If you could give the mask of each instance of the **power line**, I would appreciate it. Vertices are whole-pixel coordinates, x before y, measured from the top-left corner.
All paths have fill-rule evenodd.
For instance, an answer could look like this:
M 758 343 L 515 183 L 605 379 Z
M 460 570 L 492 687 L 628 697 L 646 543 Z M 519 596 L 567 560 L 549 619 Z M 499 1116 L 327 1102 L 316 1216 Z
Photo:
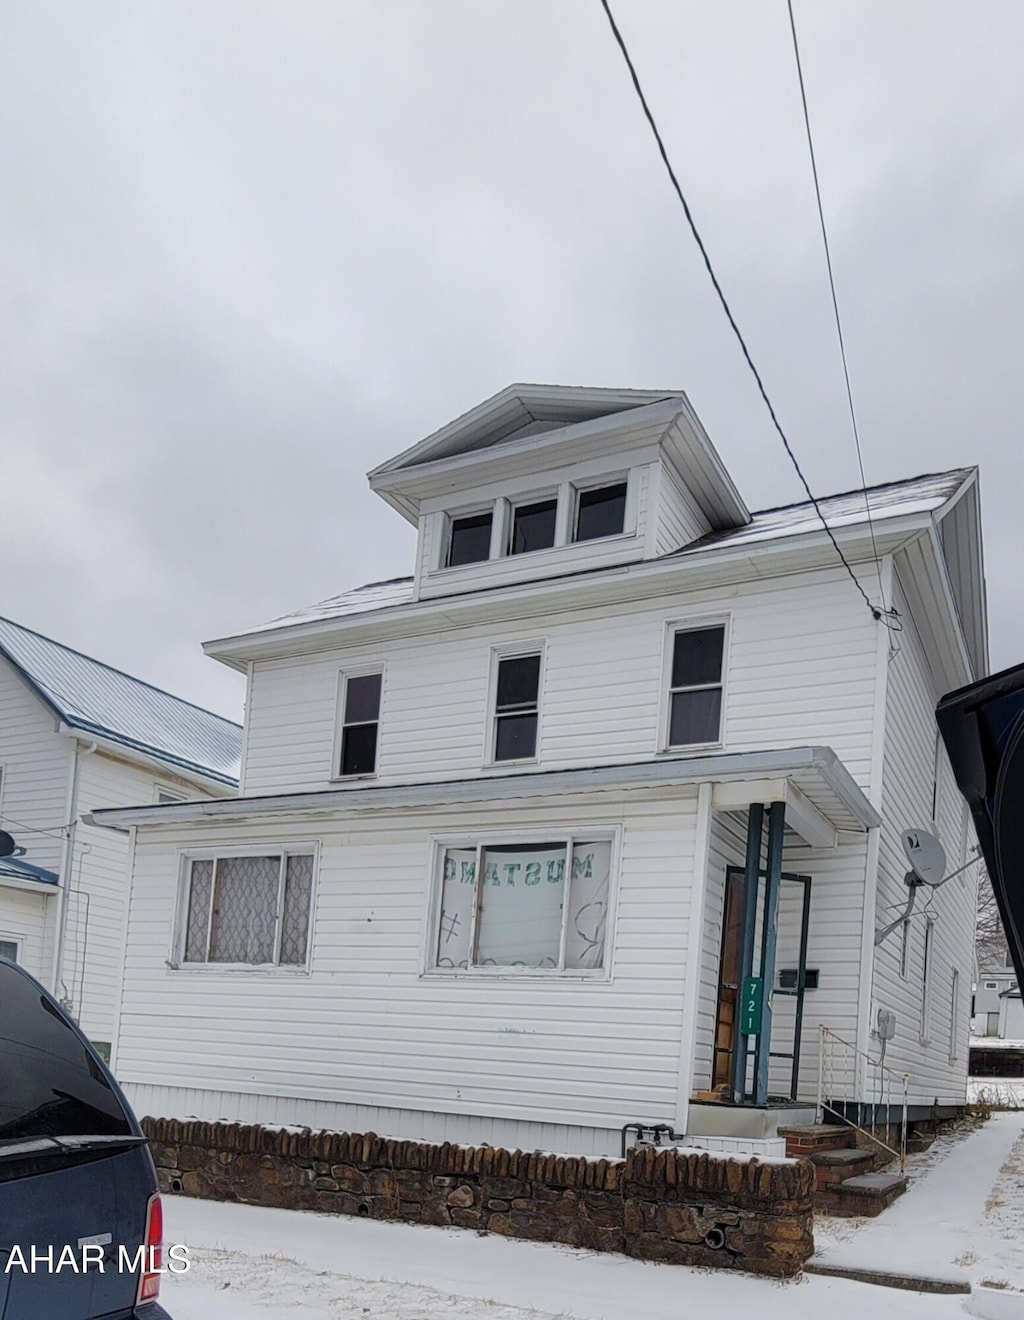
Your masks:
M 608 0 L 600 0 L 614 36 L 627 66 L 634 88 L 654 137 L 661 157 L 717 295 L 781 441 L 806 493 L 834 548 L 856 588 L 874 618 L 878 621 L 888 624 L 887 611 L 872 603 L 841 549 L 811 490 L 787 437 L 779 421 L 763 382 L 715 273 L 707 251 L 668 155 L 665 145 L 640 83 L 637 72 L 610 8 Z
M 787 0 L 791 31 L 816 200 L 826 262 L 849 409 L 871 540 L 881 599 L 884 606 L 885 598 L 868 494 L 859 430 L 852 391 L 843 331 L 837 297 L 829 242 L 824 214 L 804 80 L 792 0 Z

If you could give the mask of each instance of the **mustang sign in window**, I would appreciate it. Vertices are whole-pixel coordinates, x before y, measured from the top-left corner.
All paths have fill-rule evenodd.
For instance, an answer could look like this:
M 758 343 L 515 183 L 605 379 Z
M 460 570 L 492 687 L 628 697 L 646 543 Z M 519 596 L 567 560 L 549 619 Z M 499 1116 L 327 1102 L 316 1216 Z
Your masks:
M 583 837 L 540 842 L 450 847 L 443 849 L 437 939 L 433 966 L 442 970 L 533 968 L 558 971 L 599 970 L 604 966 L 612 847 L 611 839 L 589 840 Z
M 309 852 L 193 859 L 189 864 L 182 962 L 190 964 L 302 965 L 306 964 L 314 858 Z

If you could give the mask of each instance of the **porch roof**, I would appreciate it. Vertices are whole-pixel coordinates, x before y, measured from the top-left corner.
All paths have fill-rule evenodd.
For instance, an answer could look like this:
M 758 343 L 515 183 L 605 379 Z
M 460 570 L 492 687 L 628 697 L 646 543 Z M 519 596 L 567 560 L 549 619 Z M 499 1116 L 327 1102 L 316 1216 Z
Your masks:
M 284 815 L 333 815 L 347 811 L 388 810 L 460 803 L 543 798 L 577 793 L 694 786 L 706 781 L 721 787 L 721 806 L 738 807 L 743 800 L 786 800 L 789 822 L 806 837 L 808 828 L 817 836 L 808 841 L 824 844 L 823 832 L 848 831 L 863 831 L 879 825 L 882 819 L 832 748 L 805 746 L 761 751 L 721 753 L 691 757 L 661 757 L 655 760 L 580 768 L 475 776 L 455 780 L 350 786 L 315 791 L 97 810 L 83 817 L 88 823 L 122 829 L 138 826 L 173 825 L 211 820 L 233 820 Z M 772 797 L 750 798 L 756 792 L 771 793 Z

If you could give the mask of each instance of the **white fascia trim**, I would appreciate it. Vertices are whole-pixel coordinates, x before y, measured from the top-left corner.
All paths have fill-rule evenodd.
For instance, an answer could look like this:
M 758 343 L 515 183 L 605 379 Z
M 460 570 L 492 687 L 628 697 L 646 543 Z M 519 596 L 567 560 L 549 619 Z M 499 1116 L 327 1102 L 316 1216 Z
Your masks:
M 60 885 L 47 882 L 16 878 L 12 876 L 0 875 L 0 888 L 6 888 L 41 894 L 47 897 L 56 896 L 60 891 Z
M 164 760 L 154 755 L 149 755 L 123 743 L 61 722 L 57 731 L 62 735 L 88 745 L 93 745 L 120 760 L 134 764 L 165 777 L 170 774 L 196 785 L 201 789 L 230 795 L 234 791 L 231 785 L 217 778 L 206 776 L 169 760 Z
M 548 578 L 467 590 L 454 595 L 433 596 L 403 604 L 241 633 L 203 643 L 203 653 L 245 673 L 247 662 L 266 653 L 281 655 L 279 643 L 288 642 L 288 655 L 304 649 L 302 645 L 309 638 L 327 643 L 327 639 L 411 618 L 449 617 L 457 610 L 477 610 L 483 602 L 500 599 L 503 610 L 516 601 L 529 601 L 532 611 L 569 608 L 564 596 L 600 593 L 604 600 L 612 599 L 615 592 L 602 589 L 630 581 L 622 596 L 631 600 L 658 596 L 677 579 L 700 575 L 710 567 L 725 570 L 748 566 L 774 552 L 791 552 L 796 546 L 807 552 L 806 564 L 773 575 L 769 565 L 740 575 L 739 580 L 748 581 L 840 566 L 826 532 L 801 532 L 723 549 L 716 546 L 678 552 L 653 560 L 642 560 Z M 904 516 L 874 530 L 879 554 L 893 553 L 930 526 L 930 512 Z M 852 563 L 872 563 L 875 552 L 867 522 L 835 530 Z M 553 596 L 557 603 L 546 604 L 543 598 Z
M 741 753 L 720 753 L 690 758 L 661 758 L 651 761 L 581 769 L 533 772 L 424 783 L 343 788 L 242 799 L 224 799 L 185 804 L 100 809 L 82 817 L 89 824 L 124 830 L 133 825 L 164 825 L 294 814 L 331 814 L 345 810 L 389 809 L 482 801 L 543 798 L 591 791 L 693 786 L 705 781 L 781 776 L 814 770 L 865 831 L 879 825 L 882 820 L 831 747 L 809 747 Z

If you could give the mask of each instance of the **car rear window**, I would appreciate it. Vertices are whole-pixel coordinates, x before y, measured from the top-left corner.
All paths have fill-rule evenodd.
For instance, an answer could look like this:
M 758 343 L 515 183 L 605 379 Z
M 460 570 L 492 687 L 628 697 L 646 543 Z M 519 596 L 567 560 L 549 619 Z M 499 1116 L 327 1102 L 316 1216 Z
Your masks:
M 0 964 L 0 1144 L 39 1136 L 132 1135 L 133 1127 L 101 1066 L 39 988 L 16 968 Z

